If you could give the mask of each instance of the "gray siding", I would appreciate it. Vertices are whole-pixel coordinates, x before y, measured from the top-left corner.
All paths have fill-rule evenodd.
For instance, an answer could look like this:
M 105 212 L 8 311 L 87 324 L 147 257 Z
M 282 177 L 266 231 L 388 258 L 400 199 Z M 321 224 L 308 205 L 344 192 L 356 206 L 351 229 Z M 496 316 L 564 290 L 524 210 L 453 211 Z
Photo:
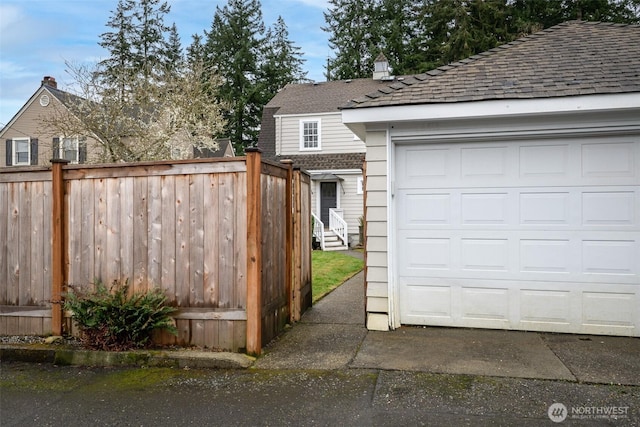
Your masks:
M 309 154 L 364 153 L 366 149 L 364 142 L 354 138 L 354 134 L 342 122 L 341 113 L 332 114 L 276 117 L 276 154 L 280 155 Z M 321 126 L 321 150 L 310 150 L 300 151 L 300 120 L 319 119 Z
M 366 137 L 366 182 L 367 258 L 366 272 L 367 276 L 367 328 L 375 330 L 387 330 L 389 326 L 389 315 L 387 229 L 388 225 L 387 162 L 387 133 L 379 131 L 369 131 Z

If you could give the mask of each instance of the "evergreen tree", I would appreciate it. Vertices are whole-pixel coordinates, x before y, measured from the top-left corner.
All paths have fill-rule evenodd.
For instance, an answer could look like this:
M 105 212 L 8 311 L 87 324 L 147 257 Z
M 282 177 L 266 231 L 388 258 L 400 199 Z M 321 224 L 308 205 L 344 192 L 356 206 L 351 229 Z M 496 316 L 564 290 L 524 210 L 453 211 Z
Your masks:
M 640 23 L 640 0 L 514 0 L 510 2 L 517 30 L 522 34 L 530 33 L 559 24 L 566 21 L 573 20 L 597 21 L 635 24 Z
M 377 3 L 369 0 L 329 0 L 330 10 L 323 14 L 327 25 L 323 30 L 330 33 L 329 45 L 336 57 L 328 59 L 327 80 L 371 77 L 373 69 L 373 61 L 380 51 L 380 37 L 379 32 L 375 31 L 377 10 Z
M 133 30 L 131 47 L 133 51 L 133 59 L 134 69 L 142 73 L 144 79 L 155 78 L 163 73 L 169 67 L 170 61 L 168 54 L 168 47 L 165 36 L 171 28 L 164 24 L 164 16 L 169 13 L 170 7 L 166 2 L 160 3 L 160 0 L 126 0 L 130 5 L 133 12 L 134 23 Z
M 265 101 L 263 86 L 259 80 L 262 74 L 260 66 L 265 43 L 264 37 L 265 29 L 262 17 L 261 6 L 259 0 L 230 0 L 223 8 L 217 6 L 210 32 L 206 32 L 205 55 L 205 69 L 215 70 L 224 80 L 217 94 L 218 99 L 227 106 L 227 132 L 238 154 L 242 154 L 245 148 L 256 144 L 261 120 L 261 112 Z
M 510 9 L 505 0 L 492 0 L 488 1 L 476 0 L 467 1 L 461 0 L 430 0 L 425 5 L 422 11 L 422 29 L 426 35 L 426 45 L 422 47 L 425 52 L 425 65 L 429 69 L 456 61 L 490 49 L 513 40 L 516 36 L 511 25 Z
M 102 82 L 115 82 L 122 99 L 126 99 L 127 88 L 125 83 L 130 82 L 133 78 L 140 77 L 147 82 L 156 79 L 172 66 L 173 58 L 169 58 L 169 49 L 165 37 L 170 29 L 164 23 L 164 16 L 171 10 L 166 2 L 160 4 L 158 0 L 119 0 L 117 7 L 106 25 L 115 31 L 102 34 L 100 45 L 109 52 L 109 58 L 99 63 L 100 68 L 99 72 Z
M 420 66 L 420 33 L 418 32 L 416 15 L 417 5 L 416 0 L 382 0 L 377 8 L 376 18 L 377 22 L 372 27 L 374 32 L 378 32 L 381 40 L 380 50 L 385 54 L 395 75 L 402 75 L 418 73 L 423 71 Z
M 187 47 L 186 52 L 186 61 L 189 66 L 195 63 L 204 63 L 205 57 L 205 48 L 202 42 L 202 36 L 198 34 L 192 34 L 192 41 L 191 45 Z
M 302 66 L 304 63 L 302 56 L 300 47 L 295 46 L 289 38 L 288 29 L 283 19 L 280 15 L 275 24 L 267 31 L 266 40 L 264 64 L 262 68 L 265 95 L 269 99 L 265 99 L 266 102 L 282 88 L 288 83 L 305 81 L 307 73 L 303 70 Z
M 130 5 L 120 0 L 115 11 L 112 11 L 112 15 L 106 25 L 115 31 L 101 34 L 99 45 L 107 50 L 109 54 L 108 58 L 99 63 L 98 77 L 102 83 L 109 83 L 114 89 L 120 99 L 124 99 L 127 89 L 127 84 L 135 74 L 133 63 L 133 57 L 131 51 L 131 35 L 133 31 L 133 26 Z
M 184 63 L 183 51 L 182 50 L 180 39 L 175 22 L 169 30 L 169 37 L 167 42 L 166 61 L 165 72 L 170 76 L 176 76 L 183 69 Z

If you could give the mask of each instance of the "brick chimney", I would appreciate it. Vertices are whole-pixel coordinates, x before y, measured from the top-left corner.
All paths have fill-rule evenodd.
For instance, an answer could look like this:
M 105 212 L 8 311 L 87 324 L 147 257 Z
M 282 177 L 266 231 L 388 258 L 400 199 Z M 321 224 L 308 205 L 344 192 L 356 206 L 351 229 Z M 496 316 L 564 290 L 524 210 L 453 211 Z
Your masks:
M 57 83 L 54 77 L 48 76 L 44 76 L 42 81 L 41 84 L 42 86 L 46 85 L 53 88 L 57 88 Z

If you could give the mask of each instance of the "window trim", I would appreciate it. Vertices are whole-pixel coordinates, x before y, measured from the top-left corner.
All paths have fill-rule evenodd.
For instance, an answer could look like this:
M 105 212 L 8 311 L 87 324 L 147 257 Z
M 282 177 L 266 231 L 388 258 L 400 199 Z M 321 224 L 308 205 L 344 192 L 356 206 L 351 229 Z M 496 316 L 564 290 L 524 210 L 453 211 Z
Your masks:
M 300 120 L 299 129 L 299 147 L 300 151 L 321 151 L 321 118 L 307 118 Z M 305 147 L 304 132 L 305 124 L 315 123 L 317 126 L 317 143 L 316 147 Z
M 16 137 L 12 139 L 12 157 L 11 162 L 13 166 L 26 166 L 31 165 L 31 138 L 27 137 Z M 27 162 L 18 162 L 18 158 L 17 151 L 18 142 L 23 142 L 26 141 L 27 147 Z

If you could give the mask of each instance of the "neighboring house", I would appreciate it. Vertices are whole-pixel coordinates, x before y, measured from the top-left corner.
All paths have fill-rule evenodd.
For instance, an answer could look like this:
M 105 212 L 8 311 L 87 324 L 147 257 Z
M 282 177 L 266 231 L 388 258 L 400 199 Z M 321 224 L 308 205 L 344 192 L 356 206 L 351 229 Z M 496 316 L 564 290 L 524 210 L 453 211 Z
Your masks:
M 232 144 L 229 138 L 217 139 L 218 145 L 218 149 L 214 150 L 207 148 L 200 149 L 195 147 L 193 149 L 193 158 L 218 158 L 235 157 L 235 152 Z
M 0 141 L 4 141 L 5 149 L 0 151 L 0 167 L 34 165 L 47 165 L 52 158 L 68 159 L 71 163 L 85 163 L 91 158 L 98 145 L 95 139 L 82 135 L 61 135 L 48 129 L 42 118 L 68 109 L 68 104 L 74 100 L 75 96 L 58 89 L 54 77 L 47 76 L 42 80 L 41 85 L 18 112 L 0 132 Z
M 318 83 L 288 84 L 264 107 L 258 146 L 262 149 L 264 157 L 278 161 L 284 159 L 293 160 L 294 166 L 307 170 L 312 176 L 312 208 L 316 225 L 321 221 L 327 229 L 331 222 L 331 210 L 347 223 L 348 244 L 358 244 L 358 231 L 360 218 L 363 214 L 363 181 L 362 170 L 365 154 L 365 145 L 352 131 L 342 124 L 340 108 L 351 99 L 371 92 L 391 82 L 375 75 L 376 78 L 334 81 Z M 337 248 L 346 248 L 342 241 Z
M 367 300 L 367 328 L 384 330 L 406 324 L 640 336 L 640 26 L 570 21 L 467 59 L 396 83 L 391 87 L 354 100 L 342 111 L 343 122 L 366 142 Z

